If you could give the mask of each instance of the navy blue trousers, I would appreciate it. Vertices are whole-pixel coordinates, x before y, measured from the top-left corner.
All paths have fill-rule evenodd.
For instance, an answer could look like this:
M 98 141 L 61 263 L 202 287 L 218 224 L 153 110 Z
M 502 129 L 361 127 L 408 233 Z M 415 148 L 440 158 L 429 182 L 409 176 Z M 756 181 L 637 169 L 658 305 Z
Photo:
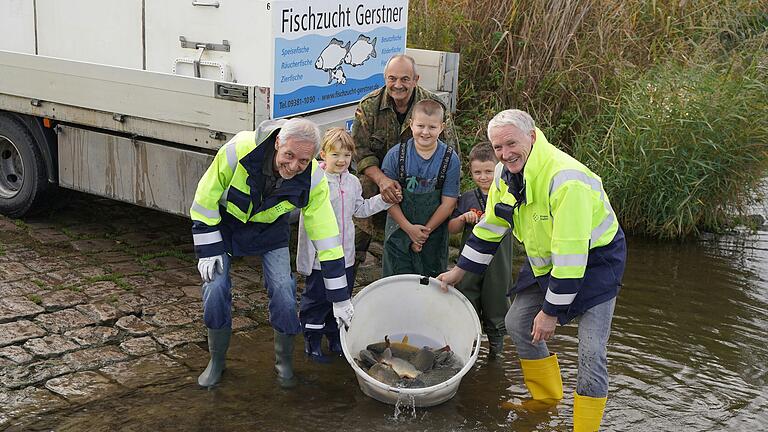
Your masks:
M 318 334 L 326 334 L 338 331 L 337 325 L 332 312 L 332 303 L 326 299 L 326 290 L 320 270 L 313 270 L 311 274 L 306 277 L 305 287 L 301 297 L 299 317 L 305 335 L 313 333 Z M 355 273 L 354 266 L 346 267 L 347 287 L 350 296 L 354 285 Z

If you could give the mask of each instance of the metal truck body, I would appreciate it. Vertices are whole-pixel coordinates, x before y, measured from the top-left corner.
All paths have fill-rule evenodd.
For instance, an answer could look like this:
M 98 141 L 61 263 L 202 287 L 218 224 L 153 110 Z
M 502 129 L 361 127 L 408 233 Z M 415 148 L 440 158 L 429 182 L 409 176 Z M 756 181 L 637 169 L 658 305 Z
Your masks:
M 280 16 L 274 16 L 279 6 L 286 10 L 314 9 L 332 2 L 315 1 L 275 2 L 244 0 L 196 1 L 187 0 L 0 0 L 0 213 L 20 217 L 35 206 L 45 205 L 46 194 L 56 185 L 186 216 L 199 178 L 212 160 L 213 154 L 237 132 L 254 129 L 260 122 L 275 117 L 275 82 L 280 72 L 274 52 L 275 28 L 280 27 Z M 455 105 L 459 54 L 409 49 L 405 52 L 416 59 L 421 85 L 440 94 L 453 111 Z M 351 126 L 356 101 L 365 94 L 358 94 L 353 101 L 297 114 L 311 118 L 322 127 Z M 358 5 L 342 0 L 338 8 L 365 9 L 365 1 Z M 325 80 L 328 71 L 310 70 L 306 73 L 322 73 Z M 340 89 L 342 84 L 334 81 L 328 85 Z M 348 76 L 356 70 L 346 65 Z

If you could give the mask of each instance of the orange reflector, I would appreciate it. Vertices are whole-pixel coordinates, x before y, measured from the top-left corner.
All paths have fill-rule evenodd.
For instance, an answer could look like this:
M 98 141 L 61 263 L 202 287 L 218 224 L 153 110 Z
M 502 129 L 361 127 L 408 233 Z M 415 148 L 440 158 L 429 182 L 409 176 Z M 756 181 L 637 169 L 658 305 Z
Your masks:
M 49 128 L 53 127 L 52 126 L 52 122 L 51 119 L 47 118 L 43 118 L 43 123 L 44 127 Z

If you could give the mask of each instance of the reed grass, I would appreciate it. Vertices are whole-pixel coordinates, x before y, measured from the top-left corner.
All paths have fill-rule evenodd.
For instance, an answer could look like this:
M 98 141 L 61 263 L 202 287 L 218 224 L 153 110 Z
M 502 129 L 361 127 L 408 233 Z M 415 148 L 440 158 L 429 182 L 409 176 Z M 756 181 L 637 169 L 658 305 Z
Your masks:
M 765 36 L 768 25 L 768 0 L 627 0 L 623 1 L 569 0 L 486 0 L 411 0 L 409 10 L 408 46 L 461 53 L 457 117 L 461 146 L 465 149 L 484 137 L 488 119 L 503 108 L 521 108 L 531 113 L 550 140 L 569 152 L 591 157 L 589 162 L 604 179 L 621 220 L 631 231 L 661 237 L 674 237 L 726 225 L 727 214 L 743 207 L 753 194 L 753 179 L 765 175 L 763 113 L 754 110 L 765 96 L 760 61 L 735 61 L 735 57 L 758 58 L 766 51 Z M 664 99 L 679 110 L 650 120 L 659 112 L 660 92 L 651 100 L 648 86 L 670 90 Z M 621 172 L 610 164 L 629 163 L 652 148 L 648 171 L 623 166 Z M 640 211 L 645 207 L 656 207 L 659 215 L 653 217 Z M 728 111 L 727 100 L 744 104 Z M 714 211 L 704 214 L 697 210 L 707 207 Z M 629 145 L 634 134 L 638 134 L 636 144 Z M 709 188 L 711 198 L 699 194 Z M 685 197 L 675 201 L 671 192 Z M 660 191 L 655 185 L 670 185 Z M 613 159 L 597 160 L 609 154 Z M 753 92 L 741 99 L 742 92 Z
M 701 230 L 718 231 L 729 226 L 735 217 L 745 216 L 746 207 L 760 197 L 759 185 L 768 168 L 768 86 L 763 68 L 768 65 L 768 56 L 762 59 L 739 59 L 731 62 L 690 65 L 672 62 L 654 67 L 637 80 L 627 82 L 614 102 L 605 105 L 603 112 L 593 119 L 592 127 L 576 139 L 575 156 L 601 175 L 607 192 L 625 230 L 661 238 L 686 237 Z

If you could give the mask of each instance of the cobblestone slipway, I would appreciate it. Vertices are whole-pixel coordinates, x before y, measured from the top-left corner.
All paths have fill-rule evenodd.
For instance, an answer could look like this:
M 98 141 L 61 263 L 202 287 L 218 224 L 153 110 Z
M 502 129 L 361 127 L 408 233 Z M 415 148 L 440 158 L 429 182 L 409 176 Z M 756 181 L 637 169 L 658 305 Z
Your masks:
M 0 216 L 0 430 L 22 416 L 36 416 L 106 398 L 113 398 L 137 388 L 160 384 L 181 374 L 193 381 L 207 361 L 204 327 L 202 322 L 201 287 L 191 242 L 190 223 L 185 219 L 138 207 L 67 191 L 66 205 L 33 217 L 15 220 Z M 261 283 L 260 265 L 256 257 L 236 260 L 233 266 L 233 326 L 236 332 L 246 331 L 267 324 L 267 297 Z M 362 271 L 357 284 L 364 285 L 380 277 L 378 260 L 371 256 Z

